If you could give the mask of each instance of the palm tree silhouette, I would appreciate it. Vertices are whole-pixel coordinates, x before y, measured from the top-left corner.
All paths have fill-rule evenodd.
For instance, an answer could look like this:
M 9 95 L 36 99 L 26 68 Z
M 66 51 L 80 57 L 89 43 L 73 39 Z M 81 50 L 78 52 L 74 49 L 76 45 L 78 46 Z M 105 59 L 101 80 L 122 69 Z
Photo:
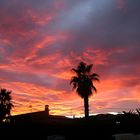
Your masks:
M 76 91 L 80 97 L 84 99 L 84 106 L 85 118 L 88 118 L 89 116 L 89 102 L 88 98 L 93 94 L 92 90 L 93 91 L 97 92 L 97 90 L 93 83 L 93 81 L 99 81 L 99 75 L 95 73 L 92 73 L 91 75 L 91 69 L 92 71 L 93 64 L 87 65 L 86 63 L 82 62 L 80 62 L 78 66 L 76 67 L 78 68 L 73 68 L 72 71 L 74 71 L 76 74 L 76 76 L 73 76 L 70 82 L 70 84 L 74 85 L 73 86 L 73 89 L 76 89 Z
M 12 107 L 13 107 L 13 105 L 11 101 L 12 100 L 11 93 L 13 92 L 9 91 L 5 90 L 7 89 L 0 89 L 0 121 L 1 121 L 6 117 L 10 116 Z

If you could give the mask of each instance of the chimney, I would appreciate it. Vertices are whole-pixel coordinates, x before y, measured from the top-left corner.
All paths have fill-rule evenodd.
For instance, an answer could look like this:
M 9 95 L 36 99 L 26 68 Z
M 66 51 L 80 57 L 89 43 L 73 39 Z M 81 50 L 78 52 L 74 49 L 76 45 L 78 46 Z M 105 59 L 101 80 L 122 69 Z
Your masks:
M 45 111 L 48 116 L 49 114 L 49 105 L 45 105 Z

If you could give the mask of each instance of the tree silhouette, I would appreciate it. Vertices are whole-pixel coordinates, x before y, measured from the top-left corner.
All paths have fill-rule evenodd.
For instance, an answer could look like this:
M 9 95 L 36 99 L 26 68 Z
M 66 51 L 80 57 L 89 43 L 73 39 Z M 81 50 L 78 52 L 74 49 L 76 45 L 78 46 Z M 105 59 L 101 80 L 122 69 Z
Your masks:
M 93 65 L 94 64 L 87 65 L 86 63 L 82 62 L 80 62 L 78 66 L 76 67 L 78 68 L 73 68 L 72 71 L 74 71 L 76 74 L 76 76 L 73 76 L 70 82 L 70 84 L 74 85 L 73 86 L 73 89 L 76 89 L 76 91 L 80 97 L 84 99 L 84 104 L 85 118 L 88 118 L 89 116 L 89 102 L 88 98 L 93 94 L 93 91 L 97 92 L 96 88 L 93 83 L 93 81 L 99 81 L 99 75 L 95 73 L 91 73 L 91 72 Z
M 0 120 L 2 123 L 2 120 L 6 117 L 10 116 L 12 107 L 13 107 L 13 105 L 11 101 L 12 100 L 11 93 L 13 92 L 9 91 L 5 90 L 7 89 L 0 89 Z

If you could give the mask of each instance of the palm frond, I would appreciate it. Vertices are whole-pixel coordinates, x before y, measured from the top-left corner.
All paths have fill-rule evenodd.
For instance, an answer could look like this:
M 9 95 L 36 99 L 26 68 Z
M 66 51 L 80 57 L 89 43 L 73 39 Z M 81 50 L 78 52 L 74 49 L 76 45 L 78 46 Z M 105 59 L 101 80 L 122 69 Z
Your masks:
M 75 76 L 73 76 L 70 82 L 70 86 L 73 82 L 78 82 L 79 80 L 79 78 Z
M 77 68 L 73 68 L 72 71 L 76 72 L 77 76 L 73 76 L 70 82 L 70 84 L 72 84 L 74 90 L 75 88 L 77 93 L 80 97 L 84 98 L 85 96 L 88 97 L 92 95 L 93 91 L 97 92 L 97 90 L 95 86 L 93 85 L 93 81 L 99 81 L 99 75 L 95 73 L 90 74 L 91 70 L 92 70 L 93 64 L 87 65 L 86 63 L 82 62 L 80 62 Z
M 138 114 L 139 116 L 140 114 L 140 108 L 137 108 L 136 111 Z
M 97 91 L 96 87 L 92 84 L 92 86 L 91 86 L 94 91 L 97 92 Z
M 79 70 L 74 68 L 72 68 L 72 71 L 76 72 L 78 75 L 79 71 Z
M 99 78 L 95 77 L 93 78 L 91 78 L 91 80 L 96 81 L 100 81 Z
M 86 72 L 86 63 L 82 62 L 80 62 L 77 69 L 81 72 L 83 73 Z
M 73 84 L 73 89 L 75 89 L 77 87 L 77 83 L 75 81 Z
M 89 73 L 91 70 L 93 66 L 93 64 L 89 64 L 91 65 L 87 65 L 86 69 L 86 73 L 87 71 Z
M 82 98 L 84 98 L 84 91 L 83 87 L 79 87 L 81 86 L 77 87 L 76 91 L 78 95 Z
M 99 75 L 95 73 L 94 73 L 89 76 L 91 80 L 96 81 L 101 81 L 99 79 Z
M 0 89 L 0 117 L 3 118 L 6 116 L 9 116 L 10 112 L 12 108 L 13 107 L 14 107 L 11 101 L 12 98 L 10 94 L 11 94 L 11 91 L 9 91 L 5 89 Z
M 97 74 L 95 73 L 93 73 L 89 76 L 94 77 L 101 77 Z

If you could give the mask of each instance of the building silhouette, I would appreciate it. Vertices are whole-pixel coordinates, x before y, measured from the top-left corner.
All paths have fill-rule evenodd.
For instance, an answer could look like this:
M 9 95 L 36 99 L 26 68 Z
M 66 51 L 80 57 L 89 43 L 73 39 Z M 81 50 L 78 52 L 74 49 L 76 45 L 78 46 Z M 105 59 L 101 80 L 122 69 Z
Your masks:
M 44 111 L 30 112 L 31 113 L 21 114 L 8 117 L 10 118 L 11 122 L 18 123 L 41 123 L 42 121 L 42 123 L 47 121 L 47 119 L 49 116 L 49 105 L 45 105 L 45 107 Z

